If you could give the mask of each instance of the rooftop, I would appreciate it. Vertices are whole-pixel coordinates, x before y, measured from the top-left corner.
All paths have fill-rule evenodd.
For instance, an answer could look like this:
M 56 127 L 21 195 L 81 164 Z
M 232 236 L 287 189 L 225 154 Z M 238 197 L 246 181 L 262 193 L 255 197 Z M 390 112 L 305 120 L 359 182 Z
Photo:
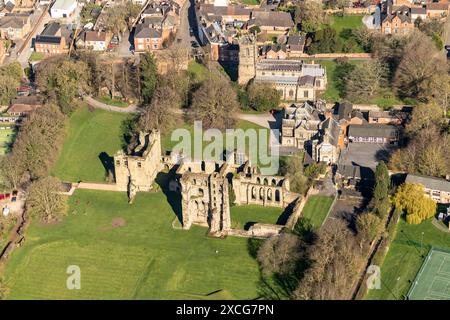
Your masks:
M 443 191 L 446 192 L 450 192 L 450 181 L 440 178 L 425 176 L 418 175 L 408 174 L 406 179 L 405 182 L 410 183 L 420 184 L 427 188 L 427 189 Z

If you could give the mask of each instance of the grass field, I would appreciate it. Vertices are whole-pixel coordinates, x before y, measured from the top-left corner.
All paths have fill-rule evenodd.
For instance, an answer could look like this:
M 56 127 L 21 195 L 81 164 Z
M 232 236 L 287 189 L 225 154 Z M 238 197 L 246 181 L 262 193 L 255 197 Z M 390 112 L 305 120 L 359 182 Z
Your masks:
M 4 274 L 10 290 L 9 299 L 230 299 L 252 299 L 257 297 L 257 283 L 259 275 L 257 263 L 249 254 L 247 248 L 247 239 L 234 237 L 215 239 L 206 237 L 206 228 L 194 226 L 189 231 L 173 229 L 171 225 L 176 216 L 164 193 L 150 193 L 138 194 L 134 204 L 129 206 L 125 193 L 78 190 L 70 199 L 68 215 L 61 224 L 43 225 L 34 221 L 27 232 L 25 245 L 14 252 L 7 265 Z M 66 289 L 67 269 L 71 265 L 78 265 L 81 271 L 81 290 L 70 290 Z M 123 219 L 120 225 L 112 222 Z
M 367 299 L 375 300 L 388 299 L 404 299 L 420 268 L 423 263 L 424 259 L 431 247 L 442 248 L 446 248 L 450 247 L 450 234 L 439 230 L 432 223 L 432 219 L 427 220 L 418 225 L 409 225 L 402 218 L 397 227 L 396 235 L 394 240 L 391 244 L 389 250 L 381 268 L 381 289 L 373 289 L 368 291 Z
M 450 300 L 450 253 L 445 252 L 434 249 L 431 249 L 422 266 L 408 294 L 408 298 L 411 300 Z
M 9 145 L 13 142 L 15 133 L 14 134 L 14 129 L 8 129 L 4 127 L 0 127 L 0 155 L 3 155 L 7 153 L 9 149 Z
M 100 182 L 105 181 L 106 175 L 106 170 L 102 160 L 105 161 L 121 148 L 123 143 L 123 130 L 122 126 L 124 121 L 128 119 L 131 115 L 110 112 L 101 110 L 90 111 L 85 107 L 79 109 L 70 117 L 64 144 L 61 154 L 52 172 L 52 174 L 65 181 L 75 182 L 82 181 L 93 181 Z
M 302 218 L 310 219 L 309 220 L 315 230 L 321 227 L 333 202 L 333 197 L 324 196 L 320 196 L 314 195 L 309 198 L 304 206 L 303 211 Z
M 275 224 L 278 222 L 283 225 L 283 223 L 279 221 L 281 214 L 282 216 L 283 209 L 274 207 L 267 207 L 256 205 L 246 205 L 244 206 L 235 206 L 231 207 L 230 211 L 232 223 L 233 227 L 245 228 L 249 223 L 264 223 Z

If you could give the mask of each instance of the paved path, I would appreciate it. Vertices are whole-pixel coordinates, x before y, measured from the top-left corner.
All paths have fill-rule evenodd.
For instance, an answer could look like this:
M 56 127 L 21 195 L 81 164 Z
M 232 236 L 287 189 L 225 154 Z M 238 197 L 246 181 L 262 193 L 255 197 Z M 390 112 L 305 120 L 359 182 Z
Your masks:
M 121 113 L 138 113 L 142 112 L 142 109 L 137 106 L 132 104 L 127 107 L 119 107 L 111 106 L 96 100 L 90 96 L 85 96 L 84 99 L 87 103 L 89 105 L 92 107 L 109 111 Z

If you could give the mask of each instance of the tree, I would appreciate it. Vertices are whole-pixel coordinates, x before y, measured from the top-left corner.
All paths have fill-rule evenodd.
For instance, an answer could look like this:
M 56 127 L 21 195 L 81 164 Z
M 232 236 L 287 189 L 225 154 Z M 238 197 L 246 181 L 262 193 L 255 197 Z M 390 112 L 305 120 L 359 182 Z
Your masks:
M 310 246 L 308 250 L 308 257 L 312 262 L 311 266 L 306 271 L 297 288 L 293 294 L 293 298 L 304 300 L 336 300 L 349 299 L 356 280 L 363 266 L 364 261 L 362 258 L 361 249 L 356 243 L 354 238 L 351 234 L 342 220 L 337 220 L 332 224 L 326 225 L 319 231 L 318 238 L 314 245 Z
M 175 110 L 180 108 L 181 100 L 177 93 L 166 86 L 159 86 L 154 93 L 151 103 L 144 108 L 144 112 L 140 117 L 138 124 L 138 131 L 148 132 L 156 128 L 160 130 L 163 134 L 167 133 L 174 128 L 177 122 L 177 116 Z
M 329 27 L 326 27 L 315 32 L 313 37 L 312 42 L 308 49 L 308 53 L 312 54 L 319 53 L 327 53 L 340 52 L 342 49 L 342 44 L 335 30 Z
M 249 105 L 253 108 L 258 111 L 268 111 L 272 109 L 278 108 L 281 100 L 280 94 L 275 87 L 268 83 L 260 83 L 254 82 L 248 86 L 248 93 Z
M 415 134 L 406 147 L 395 151 L 391 156 L 389 164 L 392 169 L 398 171 L 403 171 L 430 176 L 443 177 L 450 171 L 450 135 L 433 125 L 429 127 L 422 129 Z
M 23 161 L 17 157 L 18 153 L 11 153 L 1 158 L 0 163 L 0 173 L 1 179 L 6 186 L 11 188 L 17 190 L 24 178 L 25 172 L 26 170 Z
M 420 104 L 414 107 L 411 117 L 411 121 L 406 125 L 406 131 L 409 137 L 413 137 L 418 134 L 422 130 L 428 128 L 432 126 L 440 127 L 443 123 L 444 118 L 442 116 L 444 111 L 437 104 L 433 103 L 426 104 Z
M 364 26 L 354 29 L 352 29 L 351 34 L 352 36 L 358 44 L 362 47 L 365 52 L 370 52 L 372 51 L 373 39 L 373 34 L 366 26 Z
M 216 128 L 221 130 L 234 127 L 235 121 L 234 116 L 238 109 L 238 103 L 236 91 L 231 86 L 228 81 L 223 75 L 217 74 L 211 74 L 211 78 L 207 81 L 203 82 L 198 90 L 194 92 L 190 108 L 192 111 L 190 117 L 192 121 L 202 121 L 204 128 Z
M 358 216 L 356 222 L 356 226 L 358 234 L 361 240 L 361 248 L 364 243 L 371 243 L 380 235 L 383 230 L 382 220 L 374 213 L 364 213 L 359 215 Z
M 257 258 L 263 273 L 267 274 L 276 273 L 287 273 L 292 271 L 300 255 L 299 251 L 300 245 L 300 241 L 298 237 L 292 234 L 284 233 L 279 236 L 273 236 L 265 241 L 258 251 Z
M 431 199 L 424 194 L 424 187 L 418 184 L 404 183 L 398 189 L 395 195 L 394 200 L 395 205 L 397 210 L 404 211 L 406 212 L 406 219 L 407 223 L 412 224 L 419 224 L 423 221 L 434 216 L 436 212 L 436 202 Z
M 309 183 L 308 179 L 304 174 L 303 165 L 304 167 L 303 160 L 303 153 L 299 153 L 288 158 L 280 167 L 280 175 L 284 175 L 288 177 L 290 182 L 290 187 L 291 191 L 296 192 L 301 194 L 305 194 L 309 187 Z
M 345 81 L 345 90 L 346 98 L 354 102 L 361 102 L 369 100 L 377 95 L 381 87 L 386 75 L 385 68 L 379 60 L 369 60 L 357 65 L 349 74 Z
M 59 219 L 67 214 L 67 196 L 61 194 L 63 190 L 61 182 L 56 177 L 44 177 L 34 182 L 30 185 L 26 204 L 27 211 L 31 216 L 36 217 L 43 221 L 48 222 Z
M 406 45 L 403 56 L 395 74 L 394 86 L 398 94 L 401 98 L 411 98 L 416 99 L 421 102 L 428 102 L 434 97 L 440 95 L 445 90 L 444 84 L 446 80 L 447 67 L 443 54 L 433 45 L 432 40 L 421 32 L 416 32 L 411 38 L 410 42 Z
M 38 109 L 28 116 L 21 126 L 13 146 L 10 161 L 18 160 L 21 165 L 16 168 L 17 172 L 10 172 L 10 183 L 17 185 L 23 175 L 19 173 L 23 170 L 30 175 L 31 180 L 46 176 L 57 158 L 64 138 L 64 133 L 65 117 L 56 105 L 46 105 Z M 15 166 L 11 163 L 10 167 Z
M 327 17 L 322 9 L 321 4 L 313 1 L 303 1 L 298 4 L 295 8 L 294 20 L 296 24 L 300 24 L 302 31 L 307 33 L 314 32 L 320 29 L 322 25 L 328 22 Z
M 20 81 L 22 77 L 22 67 L 17 61 L 1 67 L 0 68 L 0 105 L 8 105 L 11 101 L 11 100 L 17 96 L 17 89 L 20 85 Z
M 58 56 L 44 60 L 39 65 L 37 69 L 36 78 L 37 85 L 41 92 L 46 95 L 49 100 L 58 104 L 64 114 L 70 114 L 76 106 L 74 99 L 81 94 L 90 92 L 91 88 L 89 81 L 91 77 L 88 66 L 84 61 L 78 60 L 73 60 L 67 57 Z
M 156 59 L 152 53 L 147 53 L 143 55 L 142 54 L 139 68 L 140 68 L 141 79 L 140 83 L 141 87 L 141 94 L 145 103 L 149 103 L 156 89 L 157 85 L 157 70 Z
M 377 165 L 376 167 L 375 174 L 375 186 L 373 194 L 373 198 L 380 200 L 388 197 L 388 195 L 390 187 L 390 179 L 387 166 L 386 165 L 384 161 L 380 161 Z

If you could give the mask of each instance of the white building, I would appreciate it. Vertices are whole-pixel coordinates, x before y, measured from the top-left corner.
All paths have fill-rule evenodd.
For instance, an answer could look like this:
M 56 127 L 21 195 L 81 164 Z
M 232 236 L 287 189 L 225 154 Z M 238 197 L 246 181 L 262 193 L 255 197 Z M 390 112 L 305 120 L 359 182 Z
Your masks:
M 75 11 L 77 7 L 77 1 L 75 0 L 57 0 L 51 8 L 50 13 L 52 18 L 66 18 L 71 16 Z

